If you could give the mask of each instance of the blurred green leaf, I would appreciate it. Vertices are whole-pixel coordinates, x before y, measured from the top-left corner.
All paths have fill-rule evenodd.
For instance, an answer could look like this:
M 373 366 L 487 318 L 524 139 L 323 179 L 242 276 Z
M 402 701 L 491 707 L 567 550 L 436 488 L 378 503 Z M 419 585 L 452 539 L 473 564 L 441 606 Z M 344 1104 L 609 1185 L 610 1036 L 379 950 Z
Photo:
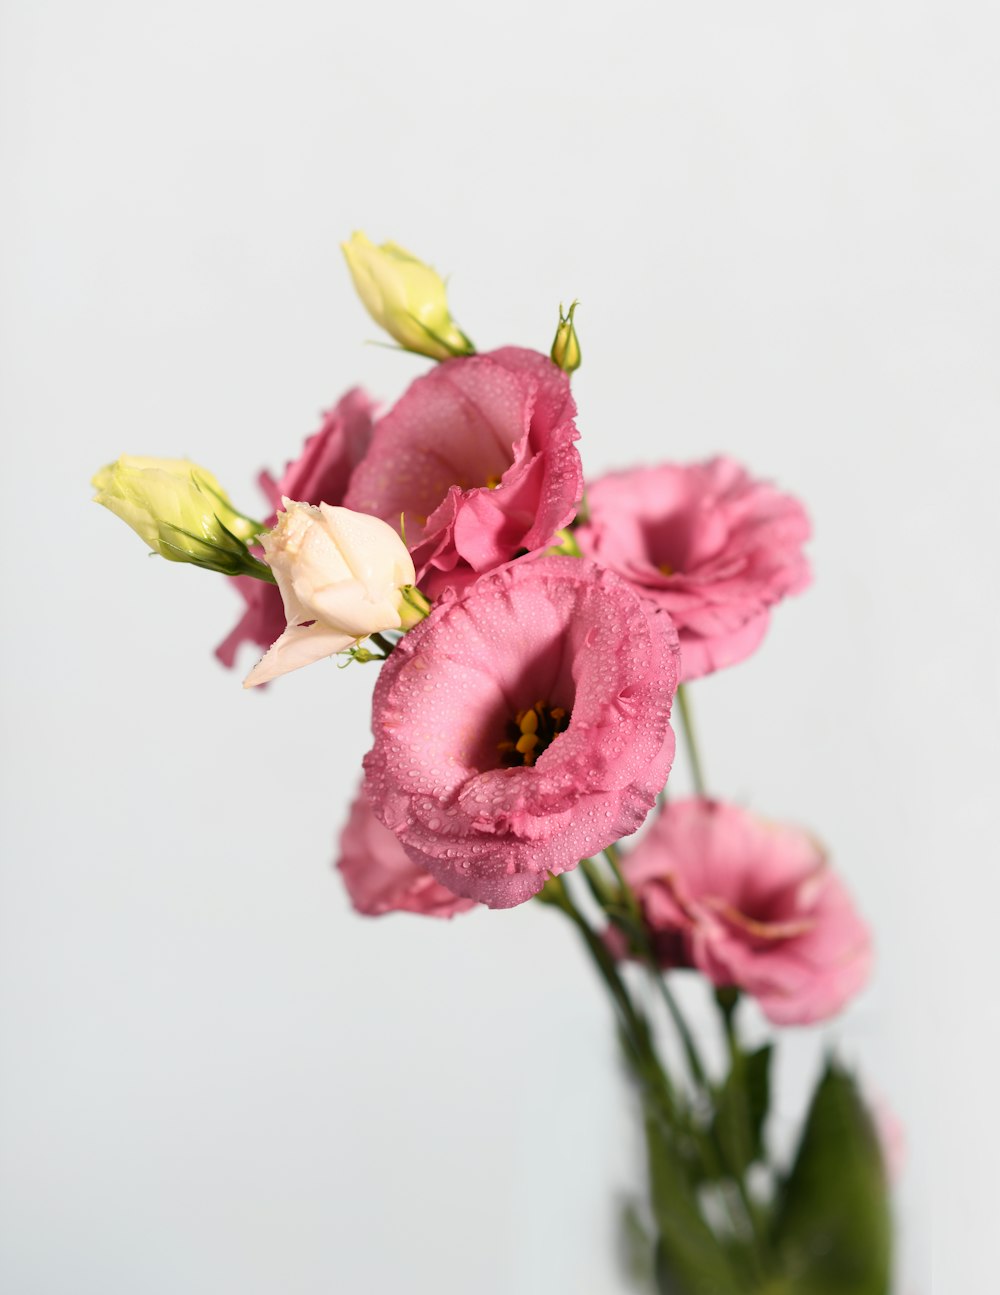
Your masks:
M 775 1223 L 774 1244 L 780 1259 L 781 1279 L 775 1289 L 795 1290 L 796 1295 L 887 1295 L 890 1283 L 892 1237 L 888 1190 L 882 1156 L 871 1117 L 860 1099 L 856 1083 L 850 1075 L 831 1060 L 815 1090 L 794 1164 L 783 1186 Z
M 622 1202 L 619 1220 L 619 1244 L 623 1269 L 631 1287 L 642 1292 L 655 1291 L 654 1278 L 654 1260 L 655 1244 L 647 1229 L 639 1202 L 632 1198 L 625 1198 Z
M 659 1295 L 747 1295 L 748 1288 L 735 1269 L 725 1246 L 709 1227 L 698 1206 L 696 1190 L 687 1173 L 677 1142 L 676 1134 L 658 1118 L 653 1111 L 646 1118 L 652 1209 L 660 1235 L 656 1256 L 656 1278 Z
M 763 1156 L 762 1133 L 770 1102 L 770 1066 L 773 1046 L 769 1044 L 752 1053 L 736 1050 L 730 1072 L 718 1095 L 714 1125 L 714 1131 L 723 1155 L 725 1170 L 737 1176 L 744 1174 L 748 1166 Z

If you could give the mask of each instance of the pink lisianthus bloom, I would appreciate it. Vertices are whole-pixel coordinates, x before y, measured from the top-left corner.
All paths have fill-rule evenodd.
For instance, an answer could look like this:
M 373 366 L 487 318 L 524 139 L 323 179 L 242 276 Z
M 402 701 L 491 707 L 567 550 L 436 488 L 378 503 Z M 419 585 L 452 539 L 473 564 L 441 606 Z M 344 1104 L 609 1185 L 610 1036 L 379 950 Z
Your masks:
M 499 909 L 519 904 L 539 892 L 549 873 L 560 874 L 640 826 L 667 778 L 675 745 L 668 718 L 678 676 L 677 635 L 670 621 L 612 573 L 584 560 L 558 556 L 515 562 L 486 575 L 462 593 L 448 596 L 398 644 L 380 673 L 373 700 L 374 747 L 365 758 L 368 794 L 375 814 L 400 840 L 410 858 L 452 891 Z
M 353 906 L 362 915 L 377 916 L 396 911 L 439 917 L 450 917 L 474 907 L 474 901 L 456 896 L 411 860 L 395 836 L 374 817 L 362 786 L 354 802 L 340 838 L 337 866 L 341 873 Z
M 734 986 L 755 997 L 769 1020 L 780 1025 L 813 1023 L 832 1016 L 867 982 L 871 964 L 870 935 L 840 880 L 828 869 L 822 848 L 801 829 L 771 824 L 737 807 L 708 799 L 694 798 L 669 802 L 634 849 L 623 859 L 623 870 L 642 907 L 661 965 L 697 967 L 717 986 Z
M 746 659 L 755 650 L 766 632 L 770 607 L 786 595 L 806 588 L 811 576 L 802 548 L 811 531 L 803 506 L 767 483 L 753 480 L 740 465 L 724 457 L 693 465 L 665 465 L 610 474 L 587 487 L 589 519 L 574 532 L 582 552 L 619 573 L 647 597 L 669 612 L 679 630 L 684 682 Z
M 367 450 L 372 430 L 374 404 L 364 392 L 356 388 L 346 393 L 334 407 L 325 414 L 320 429 L 307 440 L 299 457 L 288 464 L 282 477 L 277 481 L 265 470 L 257 480 L 271 507 L 266 525 L 273 527 L 283 497 L 309 504 L 341 505 L 352 472 Z M 230 580 L 247 604 L 242 618 L 216 650 L 216 656 L 226 667 L 233 667 L 240 644 L 248 641 L 265 650 L 284 632 L 286 620 L 281 594 L 276 586 L 254 578 L 238 576 Z
M 451 359 L 416 380 L 392 409 L 376 424 L 369 452 L 352 477 L 345 503 L 348 508 L 376 515 L 401 530 L 412 553 L 419 587 L 434 599 L 450 586 L 457 590 L 524 551 L 542 550 L 574 516 L 583 490 L 581 462 L 576 446 L 575 406 L 566 375 L 547 357 L 531 350 L 509 347 L 487 354 Z

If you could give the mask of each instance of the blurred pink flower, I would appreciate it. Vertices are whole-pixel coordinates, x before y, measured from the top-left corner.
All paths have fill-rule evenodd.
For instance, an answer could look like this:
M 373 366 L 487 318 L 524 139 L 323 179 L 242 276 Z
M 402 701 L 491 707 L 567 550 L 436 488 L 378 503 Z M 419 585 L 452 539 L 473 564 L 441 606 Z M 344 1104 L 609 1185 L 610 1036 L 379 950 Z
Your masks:
M 515 562 L 481 578 L 461 595 L 448 597 L 396 647 L 380 674 L 373 701 L 374 748 L 365 758 L 368 792 L 375 814 L 401 840 L 410 858 L 455 892 L 502 909 L 526 901 L 542 887 L 548 873 L 560 873 L 639 827 L 667 778 L 675 745 L 668 718 L 677 680 L 677 639 L 670 619 L 640 598 L 617 576 L 586 561 L 565 556 Z
M 347 507 L 379 516 L 398 529 L 405 518 L 405 537 L 413 556 L 419 586 L 431 597 L 438 597 L 446 587 L 463 588 L 479 574 L 497 567 L 521 552 L 543 549 L 573 517 L 582 494 L 582 469 L 576 445 L 575 407 L 567 376 L 547 357 L 531 350 L 509 347 L 488 354 L 450 359 L 415 381 L 393 408 L 375 426 L 370 450 L 353 476 L 345 501 Z
M 364 392 L 357 388 L 346 393 L 335 406 L 325 414 L 320 429 L 306 441 L 300 456 L 289 464 L 277 483 L 265 469 L 257 479 L 271 507 L 267 525 L 273 527 L 283 495 L 303 503 L 341 505 L 351 473 L 366 451 L 371 435 L 374 404 Z M 285 630 L 286 620 L 281 594 L 276 586 L 248 577 L 234 577 L 231 581 L 246 602 L 245 614 L 216 650 L 216 656 L 227 668 L 234 665 L 238 649 L 243 642 L 250 642 L 263 649 L 268 648 Z
M 574 532 L 582 552 L 614 570 L 672 615 L 680 636 L 682 679 L 688 681 L 744 659 L 754 651 L 766 632 L 771 604 L 808 586 L 811 574 L 801 547 L 810 535 L 810 523 L 800 503 L 767 483 L 753 480 L 740 465 L 724 457 L 696 465 L 671 465 L 613 473 L 586 487 L 589 521 Z
M 805 1024 L 831 1017 L 867 982 L 871 964 L 870 935 L 839 879 L 827 868 L 824 853 L 815 840 L 801 829 L 771 824 L 729 804 L 694 798 L 669 802 L 634 849 L 624 858 L 623 872 L 639 899 L 663 966 L 696 966 L 717 986 L 735 986 L 755 997 L 770 1020 L 778 1025 Z
M 438 917 L 450 917 L 474 907 L 474 901 L 458 897 L 436 881 L 410 859 L 396 837 L 375 818 L 362 786 L 356 797 L 340 839 L 337 867 L 341 872 L 353 906 L 362 915 L 376 916 L 395 911 L 402 911 Z

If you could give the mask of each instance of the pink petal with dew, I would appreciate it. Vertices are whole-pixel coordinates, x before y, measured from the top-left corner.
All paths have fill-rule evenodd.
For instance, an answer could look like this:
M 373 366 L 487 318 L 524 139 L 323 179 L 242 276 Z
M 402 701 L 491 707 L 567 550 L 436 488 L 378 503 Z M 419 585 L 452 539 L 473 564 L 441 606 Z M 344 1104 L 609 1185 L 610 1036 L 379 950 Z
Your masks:
M 409 855 L 454 891 L 500 908 L 522 902 L 540 889 L 548 873 L 559 873 L 639 827 L 667 777 L 674 750 L 668 716 L 677 678 L 677 643 L 670 619 L 646 605 L 614 575 L 575 558 L 541 558 L 513 563 L 480 579 L 461 594 L 446 600 L 396 648 L 378 679 L 373 707 L 374 746 L 365 761 L 374 812 L 400 838 Z M 568 713 L 568 725 L 530 767 L 504 767 L 497 750 L 514 714 L 539 699 Z
M 454 895 L 410 859 L 396 837 L 375 818 L 362 787 L 355 800 L 340 839 L 337 866 L 342 875 L 354 908 L 363 915 L 376 916 L 398 911 L 437 917 L 450 917 L 475 907 L 474 902 Z

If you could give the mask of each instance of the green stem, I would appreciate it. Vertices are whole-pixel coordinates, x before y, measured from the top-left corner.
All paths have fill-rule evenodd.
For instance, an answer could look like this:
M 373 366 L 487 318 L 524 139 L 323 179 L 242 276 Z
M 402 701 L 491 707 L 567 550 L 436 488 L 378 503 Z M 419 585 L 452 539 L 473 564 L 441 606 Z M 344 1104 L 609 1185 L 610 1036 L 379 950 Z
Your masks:
M 693 722 L 686 686 L 681 684 L 677 686 L 676 695 L 683 733 L 695 791 L 698 796 L 706 796 L 706 786 L 704 774 L 694 733 Z
M 639 903 L 620 867 L 617 846 L 611 845 L 604 852 L 621 890 L 623 899 L 636 925 L 644 934 L 642 950 L 643 959 L 657 986 L 681 1041 L 689 1069 L 697 1087 L 705 1094 L 709 1087 L 706 1073 L 689 1026 L 656 961 L 655 953 L 646 933 L 646 928 Z
M 676 1103 L 669 1077 L 656 1056 L 647 1022 L 636 1008 L 618 970 L 616 961 L 604 941 L 590 926 L 574 903 L 563 876 L 551 878 L 546 890 L 548 902 L 561 909 L 576 927 L 594 963 L 595 967 L 611 994 L 631 1059 L 633 1071 L 650 1096 L 659 1102 L 672 1120 L 676 1119 Z
M 604 943 L 591 928 L 573 902 L 562 876 L 555 879 L 554 901 L 576 926 L 592 957 L 598 971 L 610 992 L 621 1017 L 623 1025 L 631 1042 L 638 1048 L 638 1044 L 645 1034 L 645 1027 L 639 1017 L 621 978 L 613 957 Z
M 373 642 L 385 653 L 386 657 L 393 651 L 394 645 L 380 633 L 374 632 L 368 635 L 369 639 Z
M 717 988 L 715 995 L 715 1000 L 721 1015 L 730 1061 L 734 1062 L 739 1045 L 735 1022 L 735 1014 L 739 1001 L 739 991 L 734 987 Z
M 653 979 L 657 985 L 682 1045 L 686 1061 L 696 1088 L 703 1103 L 710 1106 L 713 1101 L 712 1088 L 692 1031 L 680 1006 L 656 962 L 654 949 L 649 939 L 639 903 L 621 869 L 617 846 L 612 845 L 603 851 L 621 890 L 624 904 L 631 917 L 630 925 L 643 932 L 641 954 Z M 735 1184 L 751 1239 L 754 1264 L 760 1275 L 764 1270 L 759 1216 L 751 1198 L 743 1174 L 736 1172 L 728 1165 L 721 1140 L 714 1129 L 700 1135 L 698 1139 L 702 1157 L 709 1172 L 717 1176 L 727 1175 Z M 733 1018 L 735 1003 L 721 990 L 716 999 L 725 1019 L 727 1038 L 731 1050 L 738 1046 Z M 724 1202 L 732 1226 L 734 1222 L 728 1203 Z

